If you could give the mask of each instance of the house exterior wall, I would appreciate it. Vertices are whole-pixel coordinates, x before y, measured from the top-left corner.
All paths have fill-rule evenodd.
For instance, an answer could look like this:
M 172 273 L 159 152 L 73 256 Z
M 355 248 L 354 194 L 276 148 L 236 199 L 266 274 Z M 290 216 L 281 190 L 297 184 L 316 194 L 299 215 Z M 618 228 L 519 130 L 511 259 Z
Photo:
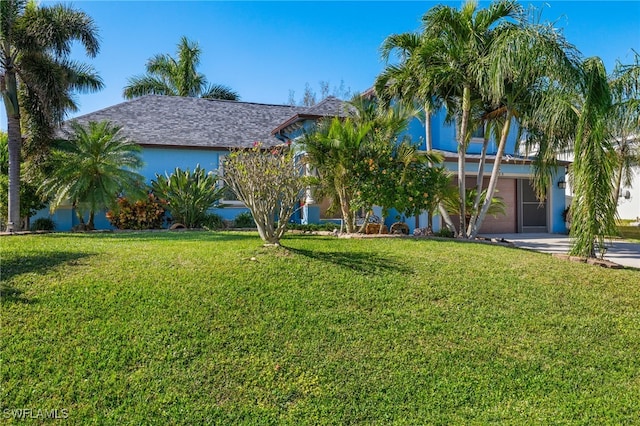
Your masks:
M 633 167 L 633 180 L 631 186 L 623 186 L 621 189 L 621 195 L 618 199 L 618 204 L 617 211 L 619 219 L 624 219 L 636 221 L 640 221 L 640 167 Z
M 142 148 L 141 156 L 144 162 L 143 168 L 138 171 L 145 179 L 146 183 L 150 184 L 157 174 L 170 174 L 177 168 L 193 170 L 198 164 L 207 171 L 217 171 L 220 159 L 230 152 L 226 150 L 179 148 L 146 146 Z M 79 224 L 78 218 L 70 206 L 63 206 L 51 215 L 48 208 L 36 213 L 32 220 L 42 217 L 49 217 L 56 223 L 56 230 L 67 231 Z M 236 202 L 237 206 L 210 209 L 210 211 L 219 215 L 226 220 L 232 220 L 241 213 L 249 211 L 241 204 Z M 95 223 L 97 229 L 114 229 L 106 218 L 105 211 L 96 212 Z
M 446 111 L 441 109 L 431 116 L 431 129 L 433 148 L 434 149 L 452 152 L 457 152 L 456 127 L 454 123 L 446 123 Z M 409 125 L 407 132 L 414 143 L 418 143 L 421 149 L 426 149 L 425 130 L 423 123 L 417 119 L 413 119 Z M 516 147 L 518 128 L 514 119 L 510 130 L 505 148 L 505 155 L 516 155 Z M 478 138 L 472 138 L 467 149 L 467 154 L 480 154 L 482 149 L 483 140 Z M 491 155 L 497 153 L 497 144 L 495 140 L 491 139 L 489 143 L 487 154 Z

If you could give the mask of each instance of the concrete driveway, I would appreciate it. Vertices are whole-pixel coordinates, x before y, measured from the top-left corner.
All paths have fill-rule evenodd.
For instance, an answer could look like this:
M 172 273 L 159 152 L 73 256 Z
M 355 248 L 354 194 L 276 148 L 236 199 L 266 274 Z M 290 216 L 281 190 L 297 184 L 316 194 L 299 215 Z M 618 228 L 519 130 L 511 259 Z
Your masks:
M 482 234 L 483 237 L 503 239 L 513 243 L 516 247 L 547 253 L 554 253 L 567 254 L 570 247 L 570 239 L 568 235 L 543 233 L 525 234 Z M 640 268 L 640 243 L 631 242 L 619 240 L 606 240 L 607 251 L 604 257 L 607 260 L 627 267 Z

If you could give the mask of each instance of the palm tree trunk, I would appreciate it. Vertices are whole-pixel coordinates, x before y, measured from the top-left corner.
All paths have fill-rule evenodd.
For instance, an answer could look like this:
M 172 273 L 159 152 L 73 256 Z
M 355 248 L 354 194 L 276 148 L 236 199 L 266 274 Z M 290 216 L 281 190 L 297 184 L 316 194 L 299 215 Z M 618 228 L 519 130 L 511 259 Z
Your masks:
M 339 191 L 340 206 L 344 225 L 346 229 L 346 233 L 351 234 L 353 231 L 353 226 L 352 222 L 351 217 L 350 207 L 348 198 L 344 189 Z
M 624 168 L 623 160 L 621 158 L 620 161 L 619 167 L 617 171 L 616 182 L 615 193 L 614 191 L 615 196 L 616 204 L 620 196 L 620 194 L 622 179 Z
M 17 82 L 15 72 L 12 65 L 10 64 L 6 66 L 5 74 L 0 81 L 0 90 L 3 95 L 7 117 L 7 122 L 9 166 L 8 208 L 7 231 L 11 232 L 19 230 L 21 221 L 20 220 L 20 153 L 22 141 L 19 106 L 17 96 Z
M 94 221 L 95 213 L 92 209 L 89 213 L 89 219 L 87 225 L 87 230 L 94 230 L 95 228 Z
M 20 163 L 21 137 L 20 120 L 19 115 L 8 115 L 8 141 L 9 163 L 9 177 L 8 200 L 8 210 L 7 231 L 11 232 L 20 230 Z
M 481 155 L 480 161 L 478 167 L 478 172 L 476 186 L 476 194 L 473 206 L 472 213 L 467 233 L 472 235 L 472 225 L 476 220 L 478 216 L 478 211 L 480 203 L 482 193 L 482 189 L 484 176 L 484 168 L 486 161 L 486 155 L 488 148 L 489 139 L 485 133 Z M 473 234 L 472 238 L 476 237 Z
M 507 111 L 501 135 L 498 151 L 495 158 L 490 180 L 488 185 L 486 197 L 481 210 L 476 220 L 470 223 L 471 232 L 469 233 L 471 238 L 475 238 L 485 218 L 490 206 L 496 189 L 501 161 L 505 150 L 507 137 L 509 133 L 512 115 L 510 111 Z
M 466 191 L 465 174 L 466 152 L 467 144 L 466 139 L 471 107 L 471 89 L 469 85 L 464 85 L 463 91 L 462 110 L 462 115 L 459 133 L 458 136 L 458 184 L 460 201 L 459 208 L 459 236 L 463 238 L 467 238 L 466 227 Z

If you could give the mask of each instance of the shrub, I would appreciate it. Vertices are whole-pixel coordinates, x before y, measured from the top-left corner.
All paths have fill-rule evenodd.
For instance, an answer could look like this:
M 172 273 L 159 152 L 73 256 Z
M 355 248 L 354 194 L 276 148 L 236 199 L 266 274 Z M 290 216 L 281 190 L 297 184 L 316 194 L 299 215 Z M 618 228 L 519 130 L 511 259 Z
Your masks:
M 136 201 L 131 201 L 124 197 L 118 198 L 116 208 L 107 212 L 106 217 L 112 225 L 119 229 L 132 229 L 136 230 L 149 229 L 157 229 L 162 228 L 165 212 L 164 203 L 153 194 L 149 194 L 146 198 Z
M 454 236 L 454 232 L 446 228 L 443 228 L 438 231 L 434 233 L 434 236 L 448 238 L 453 238 Z
M 250 212 L 243 212 L 238 215 L 234 220 L 234 227 L 237 228 L 255 228 L 256 224 Z
M 341 225 L 331 222 L 325 222 L 318 224 L 299 224 L 291 223 L 287 225 L 288 229 L 302 231 L 306 232 L 327 231 L 332 231 L 335 229 L 339 229 Z
M 186 172 L 177 167 L 172 174 L 163 176 L 158 174 L 151 184 L 155 194 L 167 202 L 166 207 L 175 223 L 181 223 L 189 228 L 201 227 L 207 215 L 207 211 L 218 200 L 223 196 L 224 189 L 217 186 L 217 177 L 213 172 L 208 173 L 198 165 L 192 172 L 187 168 Z
M 51 231 L 55 230 L 55 223 L 52 219 L 48 218 L 38 218 L 31 224 L 30 229 L 32 231 Z
M 222 217 L 217 214 L 212 213 L 206 215 L 203 221 L 203 227 L 209 230 L 219 230 L 225 228 L 225 223 Z
M 277 245 L 286 230 L 287 223 L 299 204 L 299 200 L 303 193 L 305 179 L 302 172 L 303 163 L 295 160 L 294 152 L 287 147 L 275 147 L 264 150 L 260 143 L 256 142 L 252 150 L 233 150 L 224 163 L 224 180 L 240 201 L 244 203 L 253 215 L 252 227 L 256 227 L 261 238 L 265 243 Z

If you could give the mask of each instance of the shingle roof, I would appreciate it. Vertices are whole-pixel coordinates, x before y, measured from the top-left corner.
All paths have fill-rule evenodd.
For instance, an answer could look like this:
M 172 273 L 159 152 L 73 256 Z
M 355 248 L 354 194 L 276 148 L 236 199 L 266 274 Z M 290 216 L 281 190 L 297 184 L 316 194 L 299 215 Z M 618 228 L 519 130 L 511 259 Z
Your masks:
M 320 102 L 308 108 L 303 114 L 311 115 L 327 117 L 347 117 L 347 112 L 346 103 L 343 101 L 333 96 L 329 96 Z
M 346 117 L 348 114 L 348 108 L 345 102 L 333 96 L 328 96 L 316 105 L 306 108 L 304 111 L 296 113 L 271 131 L 272 134 L 276 134 L 283 131 L 290 131 L 294 130 L 302 125 L 301 123 L 306 120 L 317 120 L 326 117 Z
M 243 102 L 153 95 L 147 95 L 71 119 L 80 123 L 107 120 L 122 127 L 123 134 L 141 145 L 200 147 L 220 148 L 251 147 L 256 140 L 268 145 L 282 143 L 271 134 L 271 130 L 293 115 L 303 112 L 308 108 L 282 105 L 273 105 Z

